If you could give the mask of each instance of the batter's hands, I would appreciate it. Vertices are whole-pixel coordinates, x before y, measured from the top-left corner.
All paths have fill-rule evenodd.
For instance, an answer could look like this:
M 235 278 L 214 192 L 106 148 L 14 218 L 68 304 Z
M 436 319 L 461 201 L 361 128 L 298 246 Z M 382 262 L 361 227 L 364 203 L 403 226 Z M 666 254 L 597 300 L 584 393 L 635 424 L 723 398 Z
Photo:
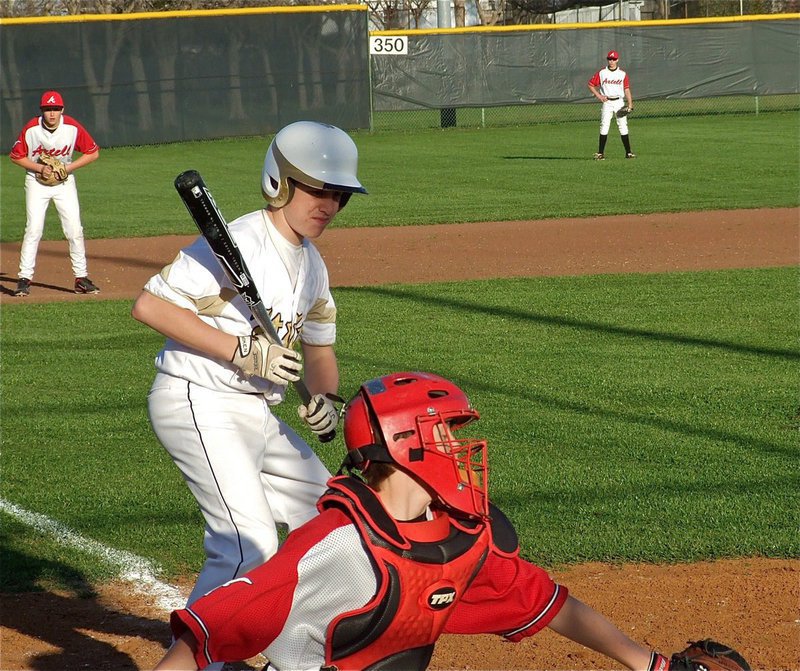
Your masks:
M 333 432 L 338 424 L 339 420 L 339 411 L 334 403 L 344 404 L 344 399 L 334 394 L 328 394 L 315 394 L 307 405 L 302 405 L 298 407 L 298 414 L 316 435 L 321 436 Z
M 302 358 L 298 352 L 272 343 L 263 335 L 238 336 L 238 343 L 231 360 L 248 377 L 253 375 L 264 378 L 277 385 L 285 386 L 300 379 L 300 374 L 302 370 Z

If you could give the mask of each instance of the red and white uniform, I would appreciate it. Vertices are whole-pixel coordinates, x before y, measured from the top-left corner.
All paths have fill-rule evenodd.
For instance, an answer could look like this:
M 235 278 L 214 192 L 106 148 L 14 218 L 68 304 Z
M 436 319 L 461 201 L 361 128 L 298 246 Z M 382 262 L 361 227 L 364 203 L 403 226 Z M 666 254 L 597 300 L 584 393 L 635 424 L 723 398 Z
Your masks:
M 587 84 L 597 87 L 603 96 L 608 99 L 602 104 L 600 130 L 600 134 L 604 135 L 608 134 L 612 118 L 616 120 L 621 135 L 628 134 L 627 117 L 617 118 L 615 113 L 626 104 L 625 92 L 630 86 L 628 74 L 618 66 L 614 71 L 607 67 L 595 73 Z
M 19 277 L 29 279 L 33 277 L 38 246 L 43 233 L 46 211 L 50 201 L 54 203 L 58 212 L 64 234 L 69 244 L 71 264 L 75 277 L 87 277 L 87 269 L 83 230 L 80 218 L 80 208 L 74 174 L 70 174 L 63 183 L 53 186 L 38 184 L 32 171 L 26 171 L 25 183 L 26 199 L 26 228 L 21 248 Z M 74 150 L 84 154 L 90 154 L 99 150 L 98 145 L 82 125 L 70 116 L 62 115 L 58 127 L 52 131 L 46 128 L 41 117 L 32 118 L 22 130 L 10 153 L 11 158 L 27 158 L 36 162 L 42 154 L 48 154 L 57 158 L 66 164 L 71 163 Z
M 278 546 L 277 523 L 294 530 L 316 514 L 316 503 L 331 475 L 306 442 L 289 426 L 273 414 L 269 407 L 281 402 L 287 389 L 256 376 L 246 378 L 235 365 L 209 357 L 168 338 L 155 360 L 157 372 L 148 397 L 149 415 L 155 434 L 180 469 L 206 520 L 204 545 L 207 557 L 188 603 L 221 584 L 238 577 L 273 555 Z M 263 208 L 239 218 L 228 225 L 284 345 L 291 347 L 298 339 L 307 345 L 332 346 L 336 339 L 335 307 L 324 262 L 316 247 L 307 239 L 300 245 L 292 245 L 275 228 Z M 180 251 L 174 261 L 146 282 L 145 291 L 196 314 L 203 322 L 235 336 L 250 335 L 255 325 L 250 310 L 229 281 L 204 238 L 199 236 L 194 243 Z
M 458 524 L 442 513 L 427 522 L 385 524 L 388 515 L 382 508 L 369 519 L 369 509 L 375 505 L 363 497 L 346 505 L 324 505 L 332 490 L 321 500 L 321 514 L 290 535 L 276 555 L 263 565 L 209 593 L 188 608 L 172 612 L 171 623 L 175 638 L 188 629 L 198 642 L 196 661 L 201 669 L 213 662 L 243 660 L 264 651 L 272 668 L 281 671 L 313 671 L 332 663 L 336 668 L 351 669 L 351 665 L 338 659 L 358 659 L 359 651 L 370 650 L 369 659 L 398 658 L 398 650 L 411 652 L 402 668 L 425 668 L 428 656 L 416 654 L 442 631 L 439 615 L 422 612 L 434 602 L 445 615 L 443 632 L 459 634 L 495 633 L 515 642 L 534 634 L 550 623 L 567 599 L 567 589 L 554 583 L 544 570 L 519 558 L 518 551 L 502 551 L 485 536 L 490 533 L 485 525 L 475 525 L 471 531 L 481 556 L 468 555 L 472 546 L 461 537 L 459 553 L 442 552 L 440 561 L 434 550 L 452 543 Z M 470 556 L 477 573 L 464 591 L 459 591 L 459 577 L 452 577 L 453 591 L 435 590 L 440 600 L 431 599 L 431 590 L 452 575 L 450 565 L 456 565 L 461 575 L 468 568 L 457 563 Z M 376 570 L 375 566 L 393 566 L 398 577 L 392 583 L 401 593 L 378 603 L 377 597 L 386 593 L 387 569 Z M 340 623 L 350 617 L 337 657 L 333 653 Z M 384 548 L 392 544 L 410 547 L 391 562 Z M 425 558 L 416 570 L 407 560 L 420 547 Z M 367 617 L 376 612 L 384 613 L 380 621 Z M 351 478 L 334 478 L 331 485 L 343 480 L 346 487 Z M 372 531 L 365 531 L 365 518 Z

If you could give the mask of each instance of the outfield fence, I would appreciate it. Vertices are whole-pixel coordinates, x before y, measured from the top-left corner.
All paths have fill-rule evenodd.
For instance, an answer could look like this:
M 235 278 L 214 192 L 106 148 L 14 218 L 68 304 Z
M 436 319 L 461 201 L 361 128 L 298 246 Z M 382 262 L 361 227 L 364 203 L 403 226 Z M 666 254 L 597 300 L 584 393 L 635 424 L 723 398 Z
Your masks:
M 103 147 L 136 145 L 268 134 L 297 119 L 325 121 L 346 129 L 393 130 L 521 125 L 598 119 L 599 109 L 586 84 L 594 72 L 604 66 L 608 49 L 620 51 L 620 66 L 630 74 L 636 118 L 720 114 L 750 114 L 800 110 L 800 13 L 699 19 L 482 27 L 399 31 L 369 31 L 365 5 L 325 5 L 113 15 L 0 19 L 2 58 L 0 62 L 0 143 L 8 150 L 25 122 L 37 113 L 41 91 L 57 88 L 65 95 L 67 113 L 79 118 Z
M 373 113 L 373 131 L 407 131 L 449 127 L 472 128 L 520 126 L 537 124 L 592 121 L 599 121 L 600 103 L 582 102 L 578 103 L 551 103 L 488 107 L 473 107 L 442 109 L 423 109 L 377 112 Z M 722 114 L 753 115 L 774 112 L 800 112 L 800 94 L 785 95 L 713 97 L 687 100 L 636 100 L 633 119 L 667 117 L 705 116 Z M 800 117 L 798 117 L 798 132 L 800 132 Z
M 800 109 L 800 15 L 766 15 L 760 16 L 674 21 L 632 21 L 588 24 L 513 26 L 406 31 L 386 31 L 372 33 L 371 78 L 373 101 L 373 129 L 466 126 L 496 126 L 598 119 L 599 105 L 586 84 L 591 76 L 606 65 L 605 55 L 612 48 L 620 53 L 620 67 L 629 74 L 636 117 L 663 117 L 702 114 L 753 114 Z M 386 46 L 373 43 L 382 38 Z

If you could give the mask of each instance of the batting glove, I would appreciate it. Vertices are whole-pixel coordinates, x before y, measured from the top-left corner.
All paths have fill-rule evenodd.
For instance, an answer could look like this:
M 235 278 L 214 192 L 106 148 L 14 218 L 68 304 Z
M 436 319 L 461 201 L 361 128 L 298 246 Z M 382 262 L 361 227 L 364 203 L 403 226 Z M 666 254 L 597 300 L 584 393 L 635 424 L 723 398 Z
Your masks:
M 238 343 L 231 360 L 247 377 L 256 376 L 264 378 L 277 385 L 285 386 L 289 383 L 299 381 L 302 368 L 302 359 L 300 353 L 270 342 L 265 336 L 261 335 L 238 336 Z
M 321 436 L 333 432 L 338 424 L 339 420 L 339 411 L 334 403 L 344 404 L 344 399 L 334 394 L 315 394 L 311 399 L 307 405 L 302 405 L 298 407 L 298 414 L 316 435 Z

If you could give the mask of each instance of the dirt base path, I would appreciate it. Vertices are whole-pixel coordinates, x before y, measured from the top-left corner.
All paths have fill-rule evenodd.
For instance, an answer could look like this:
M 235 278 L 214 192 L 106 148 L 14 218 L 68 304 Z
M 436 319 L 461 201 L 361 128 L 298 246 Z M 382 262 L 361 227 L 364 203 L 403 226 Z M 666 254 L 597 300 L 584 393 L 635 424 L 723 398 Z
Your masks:
M 659 214 L 618 217 L 362 229 L 330 229 L 317 242 L 328 266 L 332 286 L 351 286 L 400 282 L 404 283 L 528 276 L 546 276 L 781 266 L 797 264 L 799 257 L 800 210 L 791 208 Z M 87 240 L 90 277 L 102 289 L 100 294 L 79 299 L 134 298 L 148 278 L 159 271 L 194 236 L 171 236 L 156 238 Z M 36 302 L 74 299 L 66 241 L 42 241 L 30 297 L 21 300 Z M 19 243 L 6 243 L 0 249 L 0 302 L 15 288 L 19 258 Z
M 546 221 L 506 222 L 383 229 L 328 230 L 318 244 L 327 261 L 333 286 L 505 277 L 794 266 L 800 262 L 800 209 L 770 209 Z M 669 566 L 586 564 L 554 572 L 554 577 L 578 597 L 606 615 L 633 638 L 667 653 L 681 648 L 689 638 L 712 636 L 741 650 L 756 670 L 800 670 L 800 560 L 771 560 L 754 558 Z M 149 669 L 160 658 L 168 642 L 167 613 L 133 593 L 128 584 L 99 585 L 95 599 L 52 592 L 0 595 L 2 614 L 0 668 L 46 671 Z M 24 299 L 10 297 L 16 282 L 19 244 L 4 244 L 0 250 L 0 303 L 133 298 L 151 275 L 159 271 L 192 236 L 87 241 L 91 277 L 103 292 L 97 296 L 77 296 L 72 293 L 66 242 L 42 242 L 31 295 Z M 546 631 L 515 645 L 493 637 L 444 637 L 438 644 L 431 669 L 530 669 L 573 670 L 618 668 L 602 657 Z M 256 658 L 235 668 L 260 668 L 265 660 Z

